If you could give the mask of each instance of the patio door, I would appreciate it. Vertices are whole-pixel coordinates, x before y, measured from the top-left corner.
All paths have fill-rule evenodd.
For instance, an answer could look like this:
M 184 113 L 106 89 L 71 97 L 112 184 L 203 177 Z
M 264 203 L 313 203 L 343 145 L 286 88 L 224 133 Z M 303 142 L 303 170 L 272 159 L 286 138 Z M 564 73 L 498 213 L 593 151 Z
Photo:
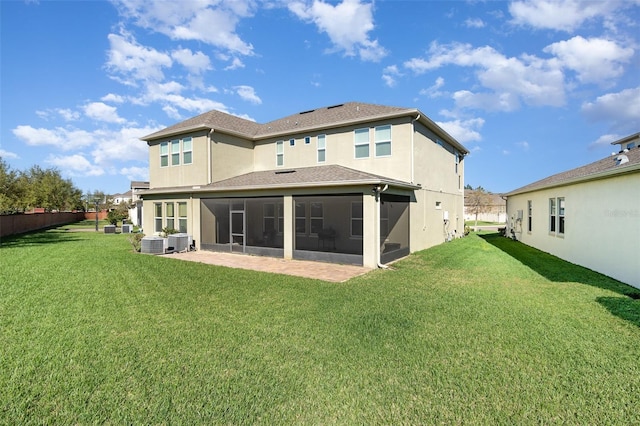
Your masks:
M 245 210 L 231 210 L 231 222 L 230 231 L 231 251 L 245 253 Z

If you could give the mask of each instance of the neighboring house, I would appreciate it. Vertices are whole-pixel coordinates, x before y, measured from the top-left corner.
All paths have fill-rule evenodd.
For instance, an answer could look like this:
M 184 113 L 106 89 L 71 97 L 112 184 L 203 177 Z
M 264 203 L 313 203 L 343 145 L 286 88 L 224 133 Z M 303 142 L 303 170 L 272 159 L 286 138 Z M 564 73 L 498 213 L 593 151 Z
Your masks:
M 133 225 L 141 227 L 142 226 L 143 210 L 143 203 L 142 199 L 139 194 L 143 190 L 149 189 L 149 182 L 141 181 L 132 181 L 130 186 L 131 198 L 131 207 L 129 210 L 129 217 Z
M 132 193 L 131 191 L 127 191 L 127 192 L 120 194 L 115 194 L 111 197 L 113 201 L 113 205 L 116 206 L 124 202 L 126 203 L 131 202 L 132 197 Z
M 487 201 L 484 211 L 477 215 L 477 220 L 480 221 L 489 222 L 506 223 L 507 219 L 506 210 L 506 202 L 501 194 L 486 193 Z M 475 191 L 467 189 L 464 194 L 465 198 L 464 219 L 466 221 L 476 221 L 476 215 L 473 211 L 472 201 L 471 203 L 472 195 Z
M 507 234 L 529 245 L 564 259 L 607 275 L 634 286 L 640 289 L 640 264 L 638 257 L 640 246 L 640 132 L 612 143 L 620 146 L 619 152 L 594 163 L 548 177 L 539 181 L 507 193 L 507 212 L 509 220 Z
M 418 110 L 353 102 L 305 111 L 263 124 L 214 110 L 189 119 L 142 138 L 149 145 L 150 165 L 150 188 L 142 193 L 144 207 L 143 222 L 145 234 L 159 233 L 165 228 L 173 228 L 191 235 L 198 249 L 354 264 L 374 267 L 461 235 L 463 230 L 464 157 L 468 150 Z

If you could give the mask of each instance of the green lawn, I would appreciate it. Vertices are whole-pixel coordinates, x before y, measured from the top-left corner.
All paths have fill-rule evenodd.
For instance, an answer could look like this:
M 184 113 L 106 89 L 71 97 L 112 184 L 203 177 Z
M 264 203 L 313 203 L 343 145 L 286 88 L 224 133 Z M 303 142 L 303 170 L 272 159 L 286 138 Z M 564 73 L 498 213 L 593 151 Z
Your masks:
M 389 270 L 379 270 L 340 284 L 179 261 L 175 259 L 133 253 L 125 235 L 54 230 L 3 240 L 0 249 L 0 424 L 437 424 L 640 424 L 640 301 L 629 297 L 640 292 L 616 281 L 492 234 L 477 234 L 412 255 Z

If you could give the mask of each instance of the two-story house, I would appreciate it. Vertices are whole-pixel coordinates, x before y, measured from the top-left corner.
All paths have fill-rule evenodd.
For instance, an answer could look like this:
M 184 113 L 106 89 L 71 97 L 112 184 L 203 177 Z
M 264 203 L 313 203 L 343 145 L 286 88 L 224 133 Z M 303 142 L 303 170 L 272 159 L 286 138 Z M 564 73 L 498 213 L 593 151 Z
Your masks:
M 150 188 L 143 192 L 143 227 L 146 234 L 159 233 L 166 227 L 191 234 L 198 249 L 362 265 L 372 268 L 461 235 L 463 228 L 464 157 L 469 151 L 419 110 L 351 102 L 302 112 L 262 124 L 214 110 L 189 119 L 142 138 L 149 145 Z

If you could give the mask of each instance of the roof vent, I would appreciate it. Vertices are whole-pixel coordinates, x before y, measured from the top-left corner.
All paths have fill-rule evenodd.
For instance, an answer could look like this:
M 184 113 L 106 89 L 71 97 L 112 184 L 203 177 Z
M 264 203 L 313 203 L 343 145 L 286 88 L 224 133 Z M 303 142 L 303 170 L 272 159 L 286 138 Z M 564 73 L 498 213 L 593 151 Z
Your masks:
M 280 171 L 275 171 L 276 176 L 277 175 L 282 174 L 287 174 L 294 173 L 297 171 L 295 170 L 278 170 Z
M 344 106 L 344 104 L 338 104 L 336 105 L 335 105 L 327 107 L 327 109 L 332 109 Z
M 310 110 L 305 111 L 298 113 L 301 115 L 310 113 L 315 111 L 315 109 Z
M 626 163 L 630 161 L 629 160 L 627 156 L 623 154 L 619 155 L 618 155 L 615 160 L 616 162 L 616 166 L 618 166 Z

